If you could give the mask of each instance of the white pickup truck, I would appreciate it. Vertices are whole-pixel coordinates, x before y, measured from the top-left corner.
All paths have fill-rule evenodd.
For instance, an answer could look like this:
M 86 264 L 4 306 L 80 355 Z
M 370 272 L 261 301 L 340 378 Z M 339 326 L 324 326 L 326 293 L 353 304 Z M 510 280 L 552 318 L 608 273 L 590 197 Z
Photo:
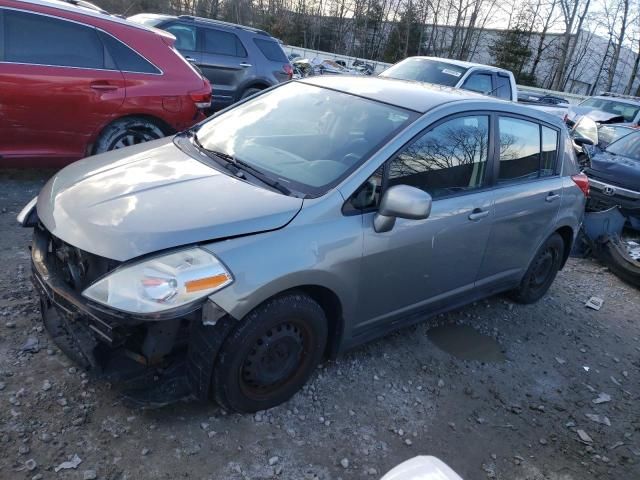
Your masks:
M 436 57 L 414 56 L 405 59 L 393 65 L 383 72 L 379 76 L 406 80 L 410 80 L 435 84 L 464 89 L 499 98 L 516 102 L 518 98 L 518 93 L 514 75 L 508 70 L 486 65 Z

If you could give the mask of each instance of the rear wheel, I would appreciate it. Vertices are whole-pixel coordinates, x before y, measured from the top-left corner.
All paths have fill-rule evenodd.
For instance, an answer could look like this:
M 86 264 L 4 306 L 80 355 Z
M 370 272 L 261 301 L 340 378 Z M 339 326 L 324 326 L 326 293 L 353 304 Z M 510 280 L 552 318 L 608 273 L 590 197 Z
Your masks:
M 289 399 L 304 385 L 322 358 L 327 340 L 327 321 L 323 310 L 313 299 L 301 293 L 290 293 L 270 300 L 255 309 L 231 332 L 222 345 L 213 371 L 212 382 L 213 395 L 219 404 L 229 410 L 240 412 L 253 412 L 273 407 Z
M 164 137 L 165 133 L 159 125 L 149 119 L 138 117 L 130 117 L 114 121 L 103 130 L 94 148 L 94 153 L 101 153 L 142 143 Z
M 604 238 L 600 241 L 596 252 L 598 256 L 614 274 L 626 282 L 640 289 L 640 246 L 640 238 L 636 235 L 629 235 L 625 232 L 621 235 L 612 235 Z
M 253 95 L 261 91 L 263 89 L 259 88 L 247 88 L 242 94 L 240 98 L 240 99 L 244 99 Z
M 565 246 L 562 238 L 559 234 L 553 233 L 540 248 L 531 262 L 519 287 L 515 290 L 510 292 L 510 296 L 517 302 L 526 304 L 535 302 L 544 296 L 553 282 L 560 268 L 562 262 Z

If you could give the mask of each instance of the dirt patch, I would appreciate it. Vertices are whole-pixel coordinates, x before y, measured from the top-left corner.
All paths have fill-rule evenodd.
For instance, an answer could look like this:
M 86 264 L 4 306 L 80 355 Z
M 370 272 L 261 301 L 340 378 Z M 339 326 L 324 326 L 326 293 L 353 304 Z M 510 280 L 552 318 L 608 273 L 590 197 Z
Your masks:
M 500 295 L 393 334 L 321 366 L 305 389 L 284 405 L 255 415 L 228 415 L 214 405 L 180 404 L 154 411 L 131 410 L 123 405 L 117 391 L 91 379 L 73 365 L 50 342 L 39 319 L 37 298 L 29 280 L 28 231 L 17 227 L 15 217 L 21 207 L 38 192 L 49 173 L 2 173 L 0 179 L 0 359 L 0 479 L 178 479 L 336 479 L 377 478 L 401 461 L 422 453 L 439 456 L 467 480 L 486 478 L 534 480 L 639 479 L 640 470 L 640 293 L 591 260 L 571 260 L 544 299 L 532 306 L 515 305 Z M 438 325 L 442 331 L 489 337 L 493 356 L 497 343 L 503 362 L 489 361 L 483 352 L 467 361 L 459 340 L 453 355 L 437 347 L 431 340 Z M 583 304 L 593 295 L 605 299 L 600 311 L 586 309 Z

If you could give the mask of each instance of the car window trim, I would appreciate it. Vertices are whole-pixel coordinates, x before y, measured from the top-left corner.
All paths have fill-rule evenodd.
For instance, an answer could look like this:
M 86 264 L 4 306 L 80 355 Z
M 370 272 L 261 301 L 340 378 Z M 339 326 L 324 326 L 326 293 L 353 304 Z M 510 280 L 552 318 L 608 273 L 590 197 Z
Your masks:
M 516 181 L 511 181 L 503 183 L 498 183 L 499 175 L 499 169 L 500 163 L 499 152 L 496 152 L 493 173 L 495 182 L 494 187 L 501 188 L 518 185 L 555 178 L 560 176 L 559 166 L 562 162 L 559 161 L 560 157 L 559 144 L 561 133 L 557 127 L 547 122 L 522 114 L 509 112 L 495 111 L 494 145 L 499 145 L 499 117 L 508 117 L 530 122 L 538 125 L 540 148 L 539 153 L 538 178 Z M 540 176 L 542 157 L 542 125 L 556 131 L 557 136 L 556 155 L 556 163 L 553 175 L 545 176 Z
M 459 117 L 474 116 L 487 116 L 489 121 L 489 130 L 488 135 L 489 139 L 487 155 L 487 164 L 484 174 L 482 187 L 471 190 L 463 191 L 440 197 L 433 199 L 433 202 L 464 196 L 481 192 L 485 192 L 494 188 L 494 178 L 493 171 L 495 162 L 495 139 L 491 129 L 495 130 L 494 119 L 494 115 L 496 112 L 488 110 L 468 110 L 470 111 L 458 112 L 443 117 L 430 124 L 415 135 L 401 146 L 383 162 L 383 175 L 380 196 L 383 195 L 388 186 L 388 175 L 391 162 L 408 146 L 425 134 L 442 124 L 448 121 Z M 344 216 L 359 215 L 378 211 L 378 207 L 370 207 L 366 209 L 358 209 L 350 208 L 348 204 L 353 196 L 364 184 L 371 177 L 368 177 L 365 181 L 354 190 L 347 198 L 342 207 L 342 212 Z
M 135 73 L 147 75 L 164 75 L 164 71 L 133 48 L 126 44 L 124 44 L 158 69 L 160 73 L 129 72 L 117 69 L 98 68 L 90 67 L 83 67 L 63 65 L 56 65 L 36 63 L 7 61 L 2 58 L 0 59 L 0 63 L 20 65 L 28 65 L 48 67 L 59 68 L 68 68 L 95 71 L 105 71 L 112 72 L 117 71 L 125 73 Z M 99 40 L 105 49 L 106 47 L 97 32 L 99 31 L 109 35 L 122 43 L 121 41 L 111 34 L 103 29 L 90 24 L 46 13 L 12 7 L 1 7 L 5 10 L 11 10 L 23 13 L 38 15 L 72 23 L 88 28 L 94 29 Z

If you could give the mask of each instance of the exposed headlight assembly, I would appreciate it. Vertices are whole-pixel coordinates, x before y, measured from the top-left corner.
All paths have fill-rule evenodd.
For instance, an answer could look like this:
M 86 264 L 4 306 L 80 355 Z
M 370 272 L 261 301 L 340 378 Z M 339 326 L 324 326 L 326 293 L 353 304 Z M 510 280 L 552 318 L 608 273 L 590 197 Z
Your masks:
M 82 295 L 96 302 L 122 311 L 140 314 L 161 312 L 182 306 L 203 298 L 233 282 L 232 276 L 215 256 L 200 248 L 190 248 L 118 268 L 93 284 L 83 291 Z

